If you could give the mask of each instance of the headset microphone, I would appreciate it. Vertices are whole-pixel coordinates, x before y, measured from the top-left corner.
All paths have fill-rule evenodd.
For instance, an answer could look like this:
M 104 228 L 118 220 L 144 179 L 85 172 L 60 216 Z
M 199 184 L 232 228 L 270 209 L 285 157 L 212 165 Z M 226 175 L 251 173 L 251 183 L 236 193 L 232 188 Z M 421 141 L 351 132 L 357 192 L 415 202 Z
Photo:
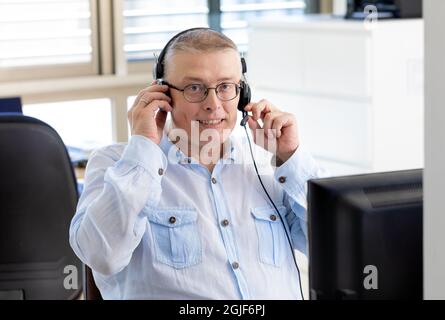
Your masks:
M 244 57 L 241 57 L 241 61 L 242 73 L 243 78 L 240 82 L 240 98 L 238 104 L 237 109 L 242 112 L 242 119 L 240 125 L 244 127 L 245 126 L 247 122 L 249 117 L 247 113 L 244 109 L 250 102 L 251 100 L 251 91 L 249 86 L 246 80 L 246 76 L 245 75 L 247 71 L 247 66 Z

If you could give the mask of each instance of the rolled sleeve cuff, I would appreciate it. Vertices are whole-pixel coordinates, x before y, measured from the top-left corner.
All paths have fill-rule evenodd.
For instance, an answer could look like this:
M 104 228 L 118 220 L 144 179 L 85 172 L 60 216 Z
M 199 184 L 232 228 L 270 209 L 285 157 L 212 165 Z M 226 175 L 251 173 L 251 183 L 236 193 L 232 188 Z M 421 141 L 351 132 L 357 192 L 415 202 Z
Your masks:
M 309 179 L 316 177 L 317 171 L 317 166 L 314 160 L 310 154 L 300 146 L 287 161 L 275 169 L 274 178 L 292 198 L 299 198 L 299 196 L 306 196 L 306 184 Z
M 163 152 L 159 146 L 149 139 L 143 136 L 137 135 L 132 135 L 130 140 L 120 160 L 128 164 L 137 165 L 141 166 L 155 178 L 160 180 L 163 174 L 167 168 L 167 159 Z

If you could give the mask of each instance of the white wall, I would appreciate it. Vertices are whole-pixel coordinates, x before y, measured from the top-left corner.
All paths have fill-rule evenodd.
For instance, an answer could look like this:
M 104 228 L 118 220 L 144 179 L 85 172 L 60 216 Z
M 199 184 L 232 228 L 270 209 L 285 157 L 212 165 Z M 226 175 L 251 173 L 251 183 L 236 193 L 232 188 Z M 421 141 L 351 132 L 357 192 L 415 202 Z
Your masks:
M 424 0 L 423 5 L 425 28 L 425 159 L 424 186 L 424 299 L 445 299 L 445 205 L 444 201 L 445 189 L 445 58 L 445 39 L 444 35 L 445 25 L 445 1 L 431 0 Z

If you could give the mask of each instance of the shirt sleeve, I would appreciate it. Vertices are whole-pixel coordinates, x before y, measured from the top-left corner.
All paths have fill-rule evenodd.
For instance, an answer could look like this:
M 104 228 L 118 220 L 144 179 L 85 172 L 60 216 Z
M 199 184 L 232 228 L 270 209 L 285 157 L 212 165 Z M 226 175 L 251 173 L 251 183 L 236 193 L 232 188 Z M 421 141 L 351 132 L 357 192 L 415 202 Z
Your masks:
M 105 275 L 111 275 L 120 271 L 127 266 L 135 249 L 138 245 L 145 231 L 146 222 L 141 212 L 147 203 L 156 206 L 160 200 L 162 176 L 167 167 L 167 158 L 157 144 L 142 136 L 133 135 L 120 158 L 116 151 L 108 147 L 97 151 L 91 156 L 86 169 L 84 190 L 79 200 L 76 212 L 71 222 L 70 229 L 70 243 L 73 249 L 80 259 L 95 271 Z
M 328 175 L 325 170 L 318 166 L 310 154 L 300 146 L 288 160 L 280 166 L 275 169 L 274 177 L 277 182 L 284 189 L 284 203 L 287 209 L 286 219 L 290 228 L 290 232 L 294 248 L 307 255 L 307 181 L 314 178 L 319 178 Z

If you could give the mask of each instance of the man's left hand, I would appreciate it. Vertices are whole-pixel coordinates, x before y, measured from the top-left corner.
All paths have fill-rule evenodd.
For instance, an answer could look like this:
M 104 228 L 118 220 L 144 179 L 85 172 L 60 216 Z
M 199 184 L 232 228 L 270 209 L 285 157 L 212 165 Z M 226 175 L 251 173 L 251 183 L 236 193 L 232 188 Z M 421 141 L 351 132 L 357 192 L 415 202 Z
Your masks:
M 243 110 L 253 113 L 251 117 L 249 117 L 248 124 L 253 134 L 255 143 L 267 150 L 275 153 L 276 157 L 283 163 L 289 159 L 297 149 L 299 145 L 299 140 L 297 124 L 295 116 L 293 114 L 281 111 L 268 101 L 263 99 L 256 103 L 249 103 Z M 262 120 L 264 126 L 261 126 L 258 120 Z M 270 145 L 275 141 L 275 146 Z

